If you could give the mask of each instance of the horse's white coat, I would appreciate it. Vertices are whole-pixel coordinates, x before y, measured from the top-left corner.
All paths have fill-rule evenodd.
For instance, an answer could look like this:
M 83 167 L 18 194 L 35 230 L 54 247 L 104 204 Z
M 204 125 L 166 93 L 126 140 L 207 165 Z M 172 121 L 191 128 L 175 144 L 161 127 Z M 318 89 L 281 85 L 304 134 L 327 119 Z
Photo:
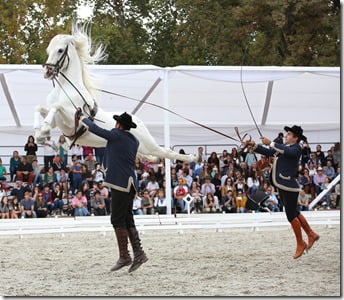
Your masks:
M 58 62 L 67 46 L 68 46 L 68 54 L 60 70 L 76 87 L 81 93 L 90 107 L 93 108 L 96 100 L 95 88 L 84 64 L 98 62 L 105 56 L 101 47 L 96 48 L 94 55 L 90 56 L 91 44 L 90 38 L 84 30 L 79 28 L 74 28 L 72 35 L 57 35 L 51 40 L 47 49 L 48 55 L 47 64 L 55 64 Z M 36 111 L 44 118 L 42 126 L 37 112 L 34 118 L 35 137 L 39 143 L 42 143 L 49 134 L 51 129 L 57 126 L 66 136 L 71 136 L 75 131 L 74 124 L 75 106 L 87 111 L 84 101 L 74 87 L 60 75 L 58 79 L 63 88 L 63 91 L 57 84 L 47 97 L 47 108 L 37 106 Z M 160 147 L 153 138 L 144 124 L 140 119 L 133 115 L 133 120 L 138 126 L 130 131 L 139 141 L 140 145 L 138 151 L 138 156 L 151 161 L 157 161 L 164 158 L 177 159 L 188 162 L 195 161 L 198 156 L 178 154 L 170 149 Z M 112 113 L 103 111 L 102 107 L 98 107 L 95 123 L 101 127 L 109 130 L 114 127 L 115 122 L 113 118 L 113 114 L 121 114 L 122 112 Z M 80 145 L 98 147 L 104 147 L 107 141 L 87 131 L 76 141 Z M 49 68 L 44 67 L 44 76 L 48 79 L 54 79 Z M 101 119 L 104 123 L 97 121 Z M 67 140 L 71 143 L 71 139 Z

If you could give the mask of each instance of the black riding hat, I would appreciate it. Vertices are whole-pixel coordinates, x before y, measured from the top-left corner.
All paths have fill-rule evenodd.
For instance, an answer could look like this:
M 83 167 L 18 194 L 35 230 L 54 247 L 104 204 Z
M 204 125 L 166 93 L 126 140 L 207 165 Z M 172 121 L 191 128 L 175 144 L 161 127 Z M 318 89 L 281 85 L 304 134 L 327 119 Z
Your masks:
M 123 114 L 119 115 L 114 115 L 113 118 L 119 123 L 125 126 L 129 129 L 132 128 L 136 128 L 137 126 L 133 121 L 132 123 L 132 119 L 131 115 L 130 115 L 125 112 Z
M 284 129 L 285 131 L 289 131 L 291 132 L 301 140 L 306 141 L 307 141 L 307 139 L 303 134 L 303 130 L 300 126 L 294 125 L 291 127 L 285 126 Z

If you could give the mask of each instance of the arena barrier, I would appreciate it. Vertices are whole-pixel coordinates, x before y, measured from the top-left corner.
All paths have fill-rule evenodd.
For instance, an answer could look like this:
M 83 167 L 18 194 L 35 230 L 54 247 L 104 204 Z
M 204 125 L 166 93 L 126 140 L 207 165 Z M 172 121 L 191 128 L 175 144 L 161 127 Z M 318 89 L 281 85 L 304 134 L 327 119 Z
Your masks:
M 180 214 L 175 217 L 172 215 L 151 215 L 135 216 L 135 221 L 137 228 L 142 234 L 146 231 L 163 230 L 173 230 L 182 233 L 186 230 L 198 230 L 202 229 L 213 230 L 219 232 L 225 229 L 247 228 L 256 231 L 264 227 L 290 227 L 289 222 L 287 220 L 284 212 L 276 212 L 272 213 L 248 213 L 226 214 L 192 214 L 190 215 Z M 90 232 L 98 232 L 102 235 L 106 235 L 107 232 L 113 232 L 109 216 L 90 217 L 63 217 L 47 218 L 25 219 L 4 219 L 0 220 L 0 236 L 8 236 L 17 235 L 21 237 L 32 234 L 57 234 L 63 237 L 65 233 Z M 340 224 L 340 210 L 331 210 L 329 211 L 307 211 L 303 213 L 311 225 L 323 225 L 327 227 Z

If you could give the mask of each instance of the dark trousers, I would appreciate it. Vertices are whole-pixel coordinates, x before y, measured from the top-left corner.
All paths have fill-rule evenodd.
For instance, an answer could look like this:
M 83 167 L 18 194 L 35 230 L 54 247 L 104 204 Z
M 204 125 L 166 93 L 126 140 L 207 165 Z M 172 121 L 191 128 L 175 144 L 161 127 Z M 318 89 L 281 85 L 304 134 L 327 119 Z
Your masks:
M 45 172 L 47 172 L 49 167 L 53 165 L 53 161 L 55 156 L 44 156 L 44 164 Z
M 135 227 L 132 209 L 133 207 L 133 201 L 136 191 L 132 185 L 130 192 L 123 192 L 115 189 L 111 189 L 111 204 L 112 208 L 111 215 L 111 223 L 115 229 L 118 228 L 126 228 Z
M 299 213 L 297 202 L 298 197 L 299 193 L 298 192 L 294 192 L 286 191 L 279 189 L 279 193 L 282 203 L 285 208 L 286 215 L 289 222 L 290 222 L 296 217 L 300 214 Z

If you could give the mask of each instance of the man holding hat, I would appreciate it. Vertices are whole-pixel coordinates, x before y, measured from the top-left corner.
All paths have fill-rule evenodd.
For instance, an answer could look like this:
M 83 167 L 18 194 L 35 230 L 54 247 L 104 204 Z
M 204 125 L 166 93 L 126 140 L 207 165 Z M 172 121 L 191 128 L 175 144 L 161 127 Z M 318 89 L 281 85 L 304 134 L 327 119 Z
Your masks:
M 104 185 L 108 186 L 111 190 L 111 203 L 112 207 L 111 218 L 111 222 L 114 228 L 117 239 L 119 251 L 119 258 L 116 264 L 110 270 L 115 271 L 130 265 L 129 272 L 135 271 L 141 265 L 148 260 L 141 246 L 138 232 L 135 225 L 132 210 L 133 202 L 137 189 L 137 181 L 135 173 L 135 161 L 139 143 L 137 139 L 129 132 L 131 128 L 135 128 L 138 126 L 132 120 L 132 116 L 126 113 L 112 116 L 116 121 L 115 128 L 108 130 L 101 128 L 88 119 L 81 115 L 80 120 L 87 126 L 89 131 L 107 140 L 107 143 L 104 156 L 104 166 L 106 170 Z M 132 245 L 134 256 L 133 262 L 128 251 L 128 236 Z
M 252 145 L 254 150 L 255 151 L 268 157 L 272 156 L 274 157 L 271 174 L 272 176 L 272 183 L 278 190 L 280 197 L 285 208 L 286 216 L 292 227 L 297 241 L 297 245 L 294 259 L 300 257 L 304 251 L 310 249 L 314 243 L 319 239 L 319 235 L 312 230 L 303 215 L 297 210 L 297 201 L 300 189 L 297 180 L 297 175 L 298 165 L 302 150 L 299 143 L 301 140 L 306 141 L 306 138 L 303 134 L 303 129 L 299 126 L 295 125 L 291 127 L 283 127 L 286 132 L 285 137 L 285 144 L 281 143 L 272 142 L 266 137 L 260 137 L 262 144 L 270 147 L 267 148 L 252 141 L 247 141 L 246 145 Z M 302 239 L 301 226 L 308 236 L 308 244 Z

